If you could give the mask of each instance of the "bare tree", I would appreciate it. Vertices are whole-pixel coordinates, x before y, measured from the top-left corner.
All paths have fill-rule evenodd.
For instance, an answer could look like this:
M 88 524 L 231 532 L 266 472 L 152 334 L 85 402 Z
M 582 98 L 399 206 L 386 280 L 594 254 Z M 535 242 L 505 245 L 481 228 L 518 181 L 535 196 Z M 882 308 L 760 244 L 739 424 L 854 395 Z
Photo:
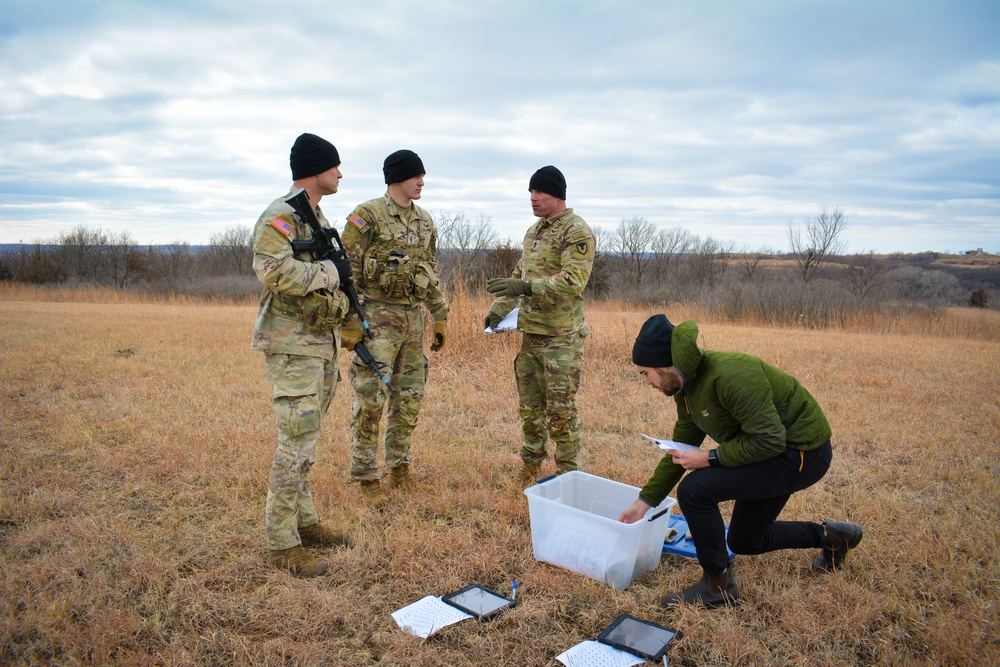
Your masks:
M 482 262 L 490 248 L 497 245 L 498 237 L 489 215 L 481 214 L 475 222 L 467 219 L 464 211 L 455 214 L 445 213 L 435 215 L 435 223 L 438 233 L 438 247 L 449 252 L 443 257 L 439 258 L 439 264 L 443 266 L 451 264 L 452 279 L 462 280 L 468 278 L 476 271 L 472 269 Z
M 517 264 L 520 260 L 522 253 L 521 248 L 513 246 L 512 242 L 508 239 L 488 252 L 485 258 L 485 263 L 484 272 L 487 277 L 506 277 L 510 275 Z
M 210 238 L 210 244 L 224 271 L 242 274 L 250 267 L 252 260 L 253 231 L 248 225 L 236 225 L 225 229 L 222 233 L 213 234 Z
M 760 267 L 761 263 L 765 256 L 773 254 L 774 250 L 767 246 L 763 246 L 756 250 L 751 250 L 749 244 L 746 244 L 738 251 L 735 263 L 740 277 L 748 283 L 753 281 L 755 275 Z
M 627 270 L 629 270 L 633 283 L 637 286 L 641 284 L 643 271 L 650 258 L 651 246 L 657 231 L 655 225 L 643 217 L 632 216 L 621 219 L 612 239 L 612 249 L 620 254 Z
M 929 307 L 932 316 L 937 317 L 941 315 L 952 305 L 958 301 L 961 287 L 960 282 L 954 275 L 941 270 L 925 270 L 920 274 L 917 284 L 919 292 Z
M 691 245 L 695 241 L 687 230 L 680 226 L 658 231 L 651 244 L 652 258 L 652 267 L 655 280 L 659 282 L 668 275 L 675 260 L 689 252 Z
M 185 241 L 176 241 L 172 244 L 165 246 L 150 254 L 153 266 L 158 277 L 162 277 L 168 284 L 173 285 L 177 284 L 182 276 L 189 270 L 191 262 L 190 244 Z
M 611 276 L 611 272 L 609 267 L 607 247 L 611 240 L 608 231 L 602 227 L 598 226 L 592 228 L 595 241 L 595 253 L 589 280 L 587 284 L 586 291 L 592 295 L 599 295 L 604 293 L 608 290 Z
M 9 263 L 10 259 L 5 253 L 0 256 L 0 282 L 10 282 L 14 280 L 15 276 L 15 271 Z
M 108 243 L 108 235 L 101 229 L 91 229 L 83 225 L 79 225 L 68 232 L 60 234 L 57 238 L 57 243 L 61 246 L 60 253 L 62 257 L 62 261 L 67 273 L 81 281 L 97 281 L 101 272 L 101 267 L 104 257 L 104 251 Z
M 53 283 L 60 283 L 65 281 L 67 277 L 63 264 L 55 258 L 53 253 L 46 251 L 39 243 L 35 243 L 30 246 L 21 245 L 18 250 L 16 281 L 36 284 Z M 30 247 L 30 253 L 25 247 Z
M 704 240 L 695 239 L 690 258 L 691 276 L 695 282 L 711 287 L 715 286 L 723 277 L 728 267 L 727 260 L 732 251 L 732 242 L 725 242 L 715 239 L 711 236 L 707 236 Z
M 145 257 L 138 251 L 136 242 L 128 231 L 109 234 L 107 245 L 104 249 L 108 270 L 108 277 L 113 285 L 121 289 L 138 282 L 145 272 L 147 268 Z
M 848 291 L 857 299 L 858 303 L 863 305 L 876 300 L 883 290 L 886 283 L 888 265 L 884 258 L 878 256 L 872 251 L 849 257 L 843 276 L 843 280 Z
M 476 223 L 468 219 L 463 210 L 453 214 L 448 212 L 438 213 L 434 216 L 435 224 L 438 234 L 438 247 L 465 251 L 482 250 L 494 244 L 496 235 L 492 227 L 490 216 L 481 213 Z
M 789 222 L 787 233 L 790 247 L 790 251 L 797 264 L 800 274 L 804 282 L 809 283 L 816 275 L 819 270 L 831 257 L 842 253 L 845 243 L 840 237 L 846 226 L 844 210 L 838 207 L 829 212 L 824 206 L 815 217 L 798 224 L 793 221 Z
M 595 255 L 601 253 L 607 253 L 611 245 L 612 239 L 610 234 L 607 229 L 596 225 L 592 230 L 595 240 Z
M 923 269 L 917 266 L 910 264 L 904 264 L 889 271 L 886 277 L 886 282 L 890 295 L 894 298 L 906 301 L 917 301 L 920 297 L 918 293 L 917 286 Z
M 939 316 L 950 306 L 960 302 L 961 298 L 961 283 L 955 276 L 945 271 L 934 269 L 927 269 L 911 264 L 906 264 L 890 270 L 886 276 L 886 288 L 890 290 L 895 298 L 926 304 L 932 316 Z

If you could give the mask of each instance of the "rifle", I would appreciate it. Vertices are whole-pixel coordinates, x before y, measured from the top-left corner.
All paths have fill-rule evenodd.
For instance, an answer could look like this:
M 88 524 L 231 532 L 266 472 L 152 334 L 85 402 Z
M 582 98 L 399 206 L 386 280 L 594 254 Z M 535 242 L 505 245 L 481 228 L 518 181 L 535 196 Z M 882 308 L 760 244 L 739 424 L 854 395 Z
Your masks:
M 292 248 L 295 253 L 309 252 L 315 261 L 347 259 L 346 250 L 337 230 L 333 227 L 327 228 L 322 227 L 309 200 L 308 194 L 304 188 L 299 190 L 285 200 L 293 209 L 296 215 L 308 225 L 314 234 L 309 241 L 291 241 Z M 348 278 L 341 282 L 339 289 L 347 296 L 351 307 L 360 320 L 364 336 L 370 337 L 371 333 L 353 281 Z M 375 373 L 384 384 L 389 385 L 389 381 L 381 371 L 386 366 L 374 358 L 363 342 L 359 341 L 354 347 L 354 351 L 362 362 Z

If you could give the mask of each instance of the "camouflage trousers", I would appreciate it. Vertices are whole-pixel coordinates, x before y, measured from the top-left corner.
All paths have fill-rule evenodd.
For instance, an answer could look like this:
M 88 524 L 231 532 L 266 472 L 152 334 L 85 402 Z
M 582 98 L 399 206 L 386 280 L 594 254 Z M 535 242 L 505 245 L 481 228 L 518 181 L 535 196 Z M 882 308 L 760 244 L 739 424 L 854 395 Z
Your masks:
M 575 400 L 581 377 L 581 368 L 586 334 L 578 333 L 556 336 L 548 336 L 525 333 L 514 363 L 520 405 L 519 412 L 522 424 L 523 445 L 519 456 L 527 463 L 540 463 L 546 459 L 546 440 L 551 438 L 555 446 L 555 460 L 558 471 L 579 470 L 579 453 L 582 445 L 583 427 L 576 407 Z
M 374 358 L 385 365 L 382 372 L 389 381 L 388 387 L 354 355 L 348 376 L 355 391 L 350 431 L 351 435 L 350 477 L 355 481 L 372 480 L 380 477 L 377 459 L 379 427 L 383 411 L 386 418 L 384 441 L 384 463 L 388 470 L 410 462 L 410 445 L 412 432 L 416 426 L 427 379 L 427 358 L 423 343 L 424 307 L 368 303 L 368 317 L 372 336 L 363 341 Z
M 269 477 L 265 514 L 266 539 L 269 550 L 285 550 L 301 544 L 298 529 L 317 523 L 319 519 L 310 490 L 310 470 L 316 459 L 315 448 L 320 436 L 322 421 L 333 398 L 340 377 L 337 357 L 329 361 L 316 357 L 265 353 L 265 367 L 271 386 L 272 407 L 279 433 L 278 444 Z

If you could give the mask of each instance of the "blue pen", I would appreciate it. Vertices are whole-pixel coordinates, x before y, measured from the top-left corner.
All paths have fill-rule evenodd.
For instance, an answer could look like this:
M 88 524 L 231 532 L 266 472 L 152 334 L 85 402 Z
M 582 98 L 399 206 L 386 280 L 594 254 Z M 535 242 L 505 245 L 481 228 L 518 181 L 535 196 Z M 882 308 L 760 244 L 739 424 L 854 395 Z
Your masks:
M 517 583 L 515 579 L 512 583 L 512 600 L 516 600 L 517 588 Z

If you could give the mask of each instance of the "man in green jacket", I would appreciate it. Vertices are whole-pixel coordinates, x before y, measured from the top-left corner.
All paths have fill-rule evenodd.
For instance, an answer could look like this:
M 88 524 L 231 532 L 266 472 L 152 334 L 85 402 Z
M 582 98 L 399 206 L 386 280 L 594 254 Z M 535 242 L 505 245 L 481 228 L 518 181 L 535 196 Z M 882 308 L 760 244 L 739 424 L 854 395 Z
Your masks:
M 713 450 L 668 451 L 637 498 L 618 518 L 628 524 L 640 520 L 648 509 L 659 504 L 676 485 L 678 502 L 686 518 L 704 574 L 700 581 L 682 591 L 663 597 L 662 606 L 699 603 L 709 608 L 738 604 L 742 600 L 731 572 L 725 525 L 717 504 L 735 500 L 728 535 L 728 546 L 735 554 L 757 554 L 789 548 L 822 548 L 812 565 L 817 570 L 832 571 L 841 566 L 849 550 L 857 546 L 863 537 L 860 524 L 828 521 L 821 523 L 776 520 L 792 493 L 807 488 L 823 477 L 832 461 L 831 428 L 818 403 L 795 378 L 749 354 L 700 350 L 697 345 L 698 327 L 693 320 L 673 326 L 663 314 L 650 317 L 641 328 L 632 350 L 633 361 L 648 384 L 676 400 L 678 416 L 671 439 L 700 447 L 707 434 L 719 445 Z

